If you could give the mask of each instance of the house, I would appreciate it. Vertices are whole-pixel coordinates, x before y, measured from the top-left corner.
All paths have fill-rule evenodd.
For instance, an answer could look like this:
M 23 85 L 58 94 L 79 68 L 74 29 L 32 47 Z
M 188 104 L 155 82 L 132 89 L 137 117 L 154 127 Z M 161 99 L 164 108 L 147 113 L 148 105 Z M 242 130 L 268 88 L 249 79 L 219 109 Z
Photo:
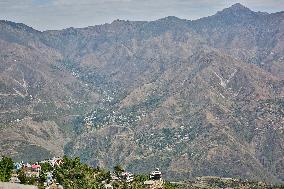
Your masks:
M 32 167 L 31 169 L 31 164 L 27 163 L 22 163 L 22 165 L 21 170 L 22 168 L 24 172 L 26 172 L 31 171 Z
M 117 175 L 115 173 L 111 173 L 111 180 L 116 181 L 114 180 L 119 180 L 119 176 L 118 178 Z
M 15 164 L 14 162 L 14 167 L 16 171 L 20 170 L 22 168 L 23 164 L 18 162 L 16 162 Z
M 53 158 L 49 160 L 49 162 L 52 167 L 59 166 L 62 164 L 63 164 L 63 159 L 62 158 L 54 157 Z
M 24 164 L 22 164 L 22 167 L 21 167 L 25 173 L 27 177 L 39 177 L 40 172 L 41 170 L 41 166 L 37 164 L 32 164 L 32 165 L 28 163 Z
M 31 164 L 27 163 L 25 164 L 23 164 L 23 168 L 27 169 L 31 169 Z
M 151 172 L 150 175 L 150 180 L 144 182 L 145 188 L 150 189 L 162 189 L 163 187 L 163 183 L 162 174 L 161 172 L 157 167 L 156 170 Z
M 159 170 L 159 168 L 156 168 L 156 170 L 151 172 L 150 175 L 150 179 L 153 180 L 161 180 L 162 178 L 162 174 Z
M 120 179 L 127 182 L 132 182 L 134 179 L 134 175 L 132 173 L 128 172 L 123 172 L 122 174 L 121 172 Z
M 36 172 L 40 172 L 41 170 L 41 166 L 42 165 L 34 164 L 31 166 L 32 170 L 32 171 Z
M 41 172 L 31 171 L 26 171 L 25 173 L 27 177 L 33 177 L 38 178 L 40 173 Z
M 46 181 L 45 182 L 47 186 L 51 185 L 53 182 L 53 176 L 52 172 L 47 172 L 46 175 Z

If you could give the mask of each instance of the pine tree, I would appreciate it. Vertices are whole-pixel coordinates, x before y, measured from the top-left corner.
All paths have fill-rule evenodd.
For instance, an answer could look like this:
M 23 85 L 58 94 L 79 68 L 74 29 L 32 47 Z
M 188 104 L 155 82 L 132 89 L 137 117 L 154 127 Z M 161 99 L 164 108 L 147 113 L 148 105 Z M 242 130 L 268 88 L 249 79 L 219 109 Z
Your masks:
M 13 160 L 11 158 L 7 157 L 4 156 L 0 162 L 0 181 L 4 182 L 8 182 L 10 179 L 11 178 L 14 166 Z

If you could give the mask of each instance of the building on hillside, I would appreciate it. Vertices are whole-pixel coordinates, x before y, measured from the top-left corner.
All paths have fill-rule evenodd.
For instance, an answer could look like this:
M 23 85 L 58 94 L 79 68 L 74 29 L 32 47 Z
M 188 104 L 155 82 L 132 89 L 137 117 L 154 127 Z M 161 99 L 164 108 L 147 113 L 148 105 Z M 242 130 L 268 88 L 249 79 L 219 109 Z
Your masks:
M 151 172 L 150 175 L 150 180 L 148 180 L 144 182 L 145 188 L 150 189 L 162 189 L 163 187 L 164 181 L 163 183 L 162 174 L 161 172 L 157 167 L 156 170 Z
M 27 163 L 23 164 L 22 163 L 22 167 L 25 169 L 31 169 L 31 164 Z
M 115 173 L 111 173 L 111 180 L 115 181 L 118 180 L 119 180 L 119 178 Z
M 50 163 L 49 161 L 51 160 L 43 160 L 39 162 L 39 164 Z
M 53 158 L 49 160 L 49 162 L 52 167 L 59 166 L 62 164 L 63 164 L 63 159 L 58 157 L 53 157 Z
M 41 170 L 41 166 L 37 164 L 32 164 L 32 165 L 28 163 L 24 164 L 22 166 L 23 171 L 24 171 L 26 176 L 29 177 L 37 177 L 38 179 Z
M 31 171 L 26 171 L 25 173 L 27 177 L 33 177 L 38 178 L 40 173 L 41 172 Z
M 128 172 L 123 172 L 122 174 L 121 172 L 120 179 L 126 182 L 132 182 L 134 179 L 134 175 L 132 173 Z
M 162 178 L 162 174 L 160 170 L 158 169 L 160 168 L 156 168 L 156 170 L 151 172 L 150 175 L 150 179 L 153 180 L 161 180 Z
M 31 166 L 32 170 L 32 171 L 36 172 L 40 172 L 41 170 L 41 166 L 42 165 L 34 164 Z
M 21 169 L 23 165 L 22 163 L 17 162 L 15 163 L 14 164 L 14 169 L 17 171 Z
M 53 176 L 52 172 L 47 172 L 46 175 L 46 181 L 44 182 L 44 186 L 51 186 L 52 185 L 54 180 L 53 181 Z
M 40 161 L 40 164 L 47 163 L 49 163 L 52 167 L 59 166 L 63 163 L 63 159 L 59 157 L 53 157 L 53 158 L 46 160 L 44 160 Z

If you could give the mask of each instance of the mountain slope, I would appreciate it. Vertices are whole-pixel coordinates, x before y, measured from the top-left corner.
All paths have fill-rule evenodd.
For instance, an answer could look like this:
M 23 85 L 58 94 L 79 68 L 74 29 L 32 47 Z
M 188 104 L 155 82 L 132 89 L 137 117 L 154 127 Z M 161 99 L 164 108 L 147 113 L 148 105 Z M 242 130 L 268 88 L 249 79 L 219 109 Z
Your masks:
M 277 97 L 277 92 L 265 86 L 269 83 L 278 85 L 279 81 L 255 66 L 251 67 L 214 52 L 194 54 L 188 62 L 180 63 L 168 69 L 154 81 L 143 85 L 133 90 L 118 106 L 105 110 L 104 117 L 98 120 L 95 118 L 100 115 L 95 112 L 89 117 L 94 128 L 88 129 L 72 143 L 73 152 L 69 154 L 80 155 L 92 164 L 104 163 L 110 166 L 118 162 L 130 165 L 129 168 L 140 171 L 144 166 L 153 168 L 156 166 L 165 168 L 170 167 L 173 175 L 179 174 L 191 174 L 195 176 L 203 174 L 220 174 L 224 176 L 239 175 L 256 179 L 262 174 L 261 178 L 272 180 L 273 176 L 269 174 L 261 163 L 262 159 L 272 155 L 276 160 L 268 159 L 270 165 L 282 160 L 283 152 L 280 146 L 268 152 L 263 149 L 257 149 L 253 146 L 266 146 L 272 144 L 267 140 L 274 134 L 274 145 L 283 145 L 283 129 L 280 124 L 284 116 L 273 107 L 274 103 L 278 106 L 278 102 L 272 102 L 273 118 L 279 119 L 278 125 L 269 123 L 263 126 L 263 121 L 259 123 L 253 119 L 258 118 L 254 111 L 264 111 L 261 119 L 272 116 L 259 106 L 272 97 Z M 91 162 L 95 159 L 105 159 L 105 162 Z M 184 166 L 189 166 L 184 171 L 179 170 Z M 81 144 L 83 141 L 90 141 L 86 143 Z M 252 175 L 257 172 L 257 176 Z
M 283 45 L 284 35 L 283 31 L 284 25 L 284 12 L 274 13 L 271 14 L 259 12 L 254 12 L 247 8 L 239 4 L 236 4 L 229 8 L 225 9 L 210 17 L 202 18 L 191 23 L 191 27 L 205 38 L 210 45 L 221 50 L 225 51 L 225 53 L 229 54 L 246 62 L 258 65 L 275 75 L 280 76 L 283 80 L 283 64 L 284 58 L 283 56 L 284 52 Z
M 0 91 L 1 101 L 0 105 L 1 129 L 1 150 L 5 155 L 8 151 L 16 157 L 21 158 L 26 156 L 36 158 L 54 155 L 62 155 L 64 145 L 68 139 L 68 133 L 58 127 L 59 124 L 63 125 L 68 120 L 72 120 L 72 116 L 78 114 L 79 109 L 84 109 L 88 101 L 94 102 L 98 95 L 81 84 L 73 75 L 57 67 L 63 58 L 61 54 L 55 50 L 46 46 L 37 39 L 38 32 L 31 29 L 28 30 L 21 25 L 13 24 L 4 22 L 2 26 L 2 33 L 0 42 L 1 54 L 1 93 Z M 86 100 L 83 104 L 78 102 L 82 97 Z M 34 150 L 33 154 L 29 153 Z
M 156 167 L 161 167 L 166 176 L 175 179 L 183 179 L 195 176 L 212 175 L 227 177 L 239 176 L 245 178 L 275 182 L 283 181 L 284 160 L 283 105 L 284 84 L 283 43 L 283 12 L 270 14 L 252 11 L 240 4 L 236 4 L 212 16 L 193 21 L 182 20 L 175 17 L 168 17 L 152 22 L 134 22 L 117 20 L 110 24 L 78 29 L 70 28 L 64 30 L 39 32 L 24 25 L 2 21 L 0 26 L 1 64 L 1 94 L 1 153 L 10 153 L 16 158 L 40 158 L 40 156 L 60 155 L 64 153 L 73 156 L 79 156 L 88 164 L 112 167 L 116 163 L 124 164 L 132 171 L 147 172 Z M 24 156 L 29 149 L 38 152 Z

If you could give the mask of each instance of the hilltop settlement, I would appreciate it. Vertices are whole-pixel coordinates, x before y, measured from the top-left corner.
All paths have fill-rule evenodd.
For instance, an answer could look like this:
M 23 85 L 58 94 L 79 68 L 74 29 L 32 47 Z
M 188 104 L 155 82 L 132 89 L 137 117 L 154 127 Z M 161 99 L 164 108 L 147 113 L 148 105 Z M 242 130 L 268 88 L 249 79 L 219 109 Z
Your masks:
M 170 182 L 163 179 L 162 173 L 158 168 L 147 175 L 148 174 L 134 174 L 125 170 L 120 164 L 114 167 L 112 172 L 98 167 L 94 168 L 82 163 L 78 157 L 73 159 L 64 156 L 63 158 L 57 157 L 32 163 L 30 162 L 15 162 L 10 158 L 6 157 L 2 157 L 0 161 L 0 188 L 3 189 L 9 189 L 13 186 L 18 189 L 26 188 L 26 185 L 32 185 L 40 189 L 59 189 L 68 188 L 97 189 L 143 189 L 168 189 L 189 188 L 193 189 L 210 188 L 228 188 L 240 188 L 244 189 L 249 188 L 268 188 L 279 189 L 284 188 L 284 186 L 275 186 L 267 184 L 263 182 L 256 182 L 232 178 L 225 178 L 208 176 L 202 177 L 198 177 L 193 180 L 182 181 L 178 182 Z M 10 184 L 15 182 L 15 185 Z

